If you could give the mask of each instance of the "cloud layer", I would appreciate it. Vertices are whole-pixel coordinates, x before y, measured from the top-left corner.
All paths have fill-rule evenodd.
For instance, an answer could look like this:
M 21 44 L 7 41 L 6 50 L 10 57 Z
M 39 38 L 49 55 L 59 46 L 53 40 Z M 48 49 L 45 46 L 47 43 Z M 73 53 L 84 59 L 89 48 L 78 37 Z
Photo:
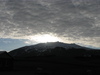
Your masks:
M 63 38 L 65 42 L 70 42 L 81 43 L 95 46 L 100 47 L 99 43 L 100 35 L 100 14 L 100 0 L 0 0 L 0 37 L 3 38 L 10 38 L 23 39 L 27 39 L 28 36 L 33 36 L 37 34 L 46 33 L 53 33 L 58 35 L 58 36 Z

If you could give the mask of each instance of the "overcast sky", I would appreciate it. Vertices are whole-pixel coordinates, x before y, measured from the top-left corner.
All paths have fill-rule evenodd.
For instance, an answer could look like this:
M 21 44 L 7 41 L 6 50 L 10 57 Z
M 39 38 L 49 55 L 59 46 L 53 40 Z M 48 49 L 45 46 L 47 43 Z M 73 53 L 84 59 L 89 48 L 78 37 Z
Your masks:
M 56 36 L 61 38 L 64 42 L 69 43 L 77 43 L 83 45 L 98 47 L 100 47 L 100 0 L 0 0 L 0 38 L 0 49 L 3 50 L 8 50 L 16 48 L 22 46 L 27 45 L 27 43 L 31 41 L 29 41 L 29 36 L 33 36 L 37 34 L 48 34 L 50 33 L 56 35 Z M 33 44 L 37 42 L 34 39 Z M 7 47 L 8 43 L 10 46 L 10 48 Z M 6 45 L 6 47 L 3 46 Z

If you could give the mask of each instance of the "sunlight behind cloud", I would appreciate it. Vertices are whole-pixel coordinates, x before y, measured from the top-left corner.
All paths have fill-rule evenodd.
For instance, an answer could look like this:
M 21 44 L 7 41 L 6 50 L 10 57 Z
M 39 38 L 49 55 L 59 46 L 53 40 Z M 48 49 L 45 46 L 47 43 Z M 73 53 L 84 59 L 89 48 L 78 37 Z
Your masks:
M 96 47 L 100 47 L 100 7 L 100 0 L 0 0 L 0 38 L 7 39 L 12 39 L 14 40 L 19 39 L 17 40 L 23 39 L 22 43 L 30 45 L 31 44 L 36 44 L 34 43 L 57 41 L 62 40 L 59 42 L 72 43 L 79 43 Z M 3 46 L 4 47 L 0 49 L 4 49 L 5 47 L 3 45 L 5 45 L 6 44 L 8 44 L 8 42 L 3 42 L 5 43 L 2 45 L 1 41 L 0 44 L 1 45 Z M 21 41 L 16 41 L 18 42 L 13 45 L 17 45 L 15 46 L 18 47 L 17 44 Z M 9 50 L 8 49 L 8 48 L 5 49 Z M 53 34 L 48 34 L 51 33 Z M 11 46 L 12 48 L 12 45 Z
M 31 36 L 30 39 L 31 41 L 35 41 L 39 43 L 54 42 L 61 41 L 61 39 L 56 36 L 49 34 L 37 34 L 39 35 Z

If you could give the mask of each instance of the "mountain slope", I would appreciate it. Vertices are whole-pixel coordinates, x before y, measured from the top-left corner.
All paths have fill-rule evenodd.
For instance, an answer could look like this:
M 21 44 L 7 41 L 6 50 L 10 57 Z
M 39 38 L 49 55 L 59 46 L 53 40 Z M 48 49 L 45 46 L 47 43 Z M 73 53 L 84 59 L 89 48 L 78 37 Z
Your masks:
M 46 54 L 51 55 L 57 55 L 55 54 L 61 55 L 62 52 L 62 56 L 64 52 L 67 53 L 66 50 L 74 49 L 72 50 L 77 49 L 82 49 L 86 50 L 90 48 L 83 47 L 75 44 L 68 44 L 60 42 L 50 42 L 48 43 L 41 43 L 34 45 L 22 47 L 11 51 L 8 53 L 11 54 L 11 55 L 16 57 L 20 56 L 18 57 L 23 56 L 36 56 L 45 55 L 43 54 L 48 55 Z M 58 50 L 60 50 L 59 54 L 58 51 Z M 59 49 L 60 48 L 62 49 Z

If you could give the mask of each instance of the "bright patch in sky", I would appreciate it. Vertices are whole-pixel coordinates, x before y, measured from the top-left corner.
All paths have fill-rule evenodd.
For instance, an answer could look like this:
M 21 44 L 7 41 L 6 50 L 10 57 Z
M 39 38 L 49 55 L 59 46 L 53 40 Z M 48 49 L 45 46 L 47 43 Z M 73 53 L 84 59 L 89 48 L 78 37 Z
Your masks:
M 40 43 L 43 42 L 43 43 L 48 42 L 54 42 L 58 41 L 66 43 L 78 43 L 89 46 L 90 47 L 92 46 L 98 48 L 96 47 L 100 48 L 100 0 L 0 0 L 0 50 L 12 50 L 16 48 L 18 48 L 22 46 Z
M 42 34 L 44 35 L 38 34 L 40 35 L 31 36 L 30 40 L 32 40 L 38 42 L 44 43 L 49 42 L 54 42 L 61 41 L 60 38 L 59 38 L 56 36 L 48 34 Z

